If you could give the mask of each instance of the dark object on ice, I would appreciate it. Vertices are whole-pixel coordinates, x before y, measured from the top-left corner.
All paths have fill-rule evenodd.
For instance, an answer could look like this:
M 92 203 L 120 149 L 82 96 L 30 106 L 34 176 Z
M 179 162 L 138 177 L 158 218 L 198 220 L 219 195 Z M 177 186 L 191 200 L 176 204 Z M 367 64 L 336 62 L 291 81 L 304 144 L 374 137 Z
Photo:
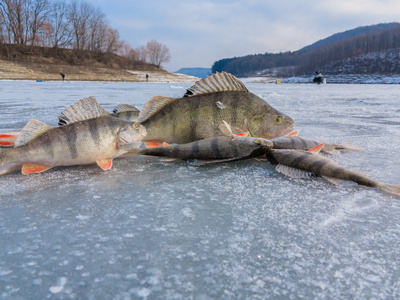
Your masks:
M 148 82 L 149 75 L 147 73 L 146 76 L 146 82 Z
M 61 73 L 60 74 L 62 78 L 64 82 L 65 79 L 65 74 Z
M 323 83 L 323 77 L 321 73 L 317 71 L 315 73 L 315 78 L 314 76 L 313 82 L 316 83 L 320 84 Z

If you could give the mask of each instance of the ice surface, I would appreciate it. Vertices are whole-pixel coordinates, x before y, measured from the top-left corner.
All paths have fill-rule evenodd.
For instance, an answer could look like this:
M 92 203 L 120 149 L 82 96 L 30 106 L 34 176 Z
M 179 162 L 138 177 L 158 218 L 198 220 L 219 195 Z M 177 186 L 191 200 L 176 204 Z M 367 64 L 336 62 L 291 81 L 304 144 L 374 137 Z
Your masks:
M 356 186 L 334 186 L 321 179 L 315 180 L 290 179 L 276 172 L 270 164 L 252 160 L 199 167 L 190 166 L 184 161 L 166 162 L 150 157 L 135 157 L 127 159 L 116 159 L 111 171 L 103 171 L 96 165 L 52 169 L 44 173 L 25 176 L 18 173 L 0 176 L 0 298 L 13 299 L 77 298 L 82 299 L 267 299 L 368 299 L 394 299 L 400 297 L 400 199 L 373 189 Z M 274 107 L 294 118 L 301 136 L 321 141 L 340 143 L 349 141 L 366 149 L 360 152 L 346 151 L 332 158 L 338 163 L 382 181 L 400 185 L 400 105 L 397 85 L 357 85 L 247 84 L 249 90 L 262 97 Z M 0 131 L 20 129 L 31 117 L 55 126 L 57 117 L 64 108 L 84 97 L 94 96 L 108 111 L 121 102 L 140 107 L 154 95 L 180 97 L 191 84 L 161 83 L 136 83 L 0 81 Z

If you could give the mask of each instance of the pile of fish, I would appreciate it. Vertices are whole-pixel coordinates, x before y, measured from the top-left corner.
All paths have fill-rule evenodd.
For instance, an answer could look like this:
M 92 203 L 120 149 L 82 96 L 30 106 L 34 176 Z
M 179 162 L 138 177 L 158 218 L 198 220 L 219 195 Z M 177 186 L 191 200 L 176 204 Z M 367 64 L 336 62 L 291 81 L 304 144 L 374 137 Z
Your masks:
M 357 172 L 346 169 L 325 156 L 317 154 L 321 151 L 331 155 L 342 149 L 362 150 L 348 142 L 342 145 L 321 143 L 300 137 L 293 133 L 294 121 L 288 116 L 276 110 L 259 97 L 248 91 L 245 85 L 232 75 L 224 72 L 214 74 L 198 82 L 186 92 L 182 98 L 172 98 L 161 96 L 156 96 L 149 100 L 140 112 L 136 107 L 126 104 L 118 105 L 111 114 L 99 105 L 94 97 L 83 99 L 63 111 L 59 117 L 58 127 L 52 127 L 32 118 L 21 131 L 13 131 L 0 134 L 0 175 L 20 170 L 24 174 L 39 173 L 54 167 L 91 164 L 96 163 L 104 170 L 112 168 L 112 159 L 140 155 L 148 155 L 164 157 L 171 159 L 185 159 L 196 165 L 239 160 L 253 158 L 265 159 L 276 166 L 277 171 L 294 178 L 307 178 L 322 177 L 335 184 L 341 181 L 350 181 L 400 196 L 400 186 L 379 182 Z

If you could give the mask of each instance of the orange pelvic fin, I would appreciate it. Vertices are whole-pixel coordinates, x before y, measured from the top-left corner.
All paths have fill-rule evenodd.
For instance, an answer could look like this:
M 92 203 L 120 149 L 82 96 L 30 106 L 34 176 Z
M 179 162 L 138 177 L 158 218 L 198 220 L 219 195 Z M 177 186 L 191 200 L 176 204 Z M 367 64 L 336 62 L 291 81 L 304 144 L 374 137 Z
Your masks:
M 23 175 L 27 175 L 33 173 L 40 173 L 52 168 L 52 166 L 41 165 L 37 164 L 23 164 L 21 172 Z
M 163 147 L 167 147 L 172 145 L 171 144 L 164 142 L 160 145 Z
M 325 144 L 325 142 L 323 142 L 323 143 L 314 147 L 307 151 L 310 152 L 315 153 L 319 153 Z
M 112 165 L 112 160 L 99 160 L 95 162 L 104 170 L 107 170 L 111 169 Z
M 159 141 L 151 140 L 149 141 L 145 141 L 144 143 L 147 149 L 148 148 L 162 147 L 164 143 Z
M 299 131 L 294 131 L 292 132 L 287 135 L 288 137 L 291 136 L 297 136 L 299 133 Z

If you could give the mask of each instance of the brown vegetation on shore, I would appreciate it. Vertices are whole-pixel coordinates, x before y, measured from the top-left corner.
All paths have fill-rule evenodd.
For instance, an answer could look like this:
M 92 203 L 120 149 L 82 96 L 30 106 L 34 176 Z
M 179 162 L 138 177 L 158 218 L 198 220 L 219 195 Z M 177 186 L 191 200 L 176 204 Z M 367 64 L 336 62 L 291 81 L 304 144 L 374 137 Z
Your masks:
M 126 61 L 123 57 L 113 54 L 96 54 L 86 51 L 82 51 L 78 52 L 71 49 L 55 49 L 44 47 L 36 47 L 32 48 L 27 46 L 20 46 L 13 45 L 11 59 L 5 59 L 3 54 L 0 58 L 0 79 L 19 80 L 62 80 L 60 73 L 65 74 L 65 80 L 80 81 L 133 81 L 138 82 L 147 80 L 150 82 L 193 82 L 199 79 L 196 77 L 170 73 L 161 68 L 154 65 L 138 61 L 133 64 Z M 148 77 L 146 80 L 146 73 Z

